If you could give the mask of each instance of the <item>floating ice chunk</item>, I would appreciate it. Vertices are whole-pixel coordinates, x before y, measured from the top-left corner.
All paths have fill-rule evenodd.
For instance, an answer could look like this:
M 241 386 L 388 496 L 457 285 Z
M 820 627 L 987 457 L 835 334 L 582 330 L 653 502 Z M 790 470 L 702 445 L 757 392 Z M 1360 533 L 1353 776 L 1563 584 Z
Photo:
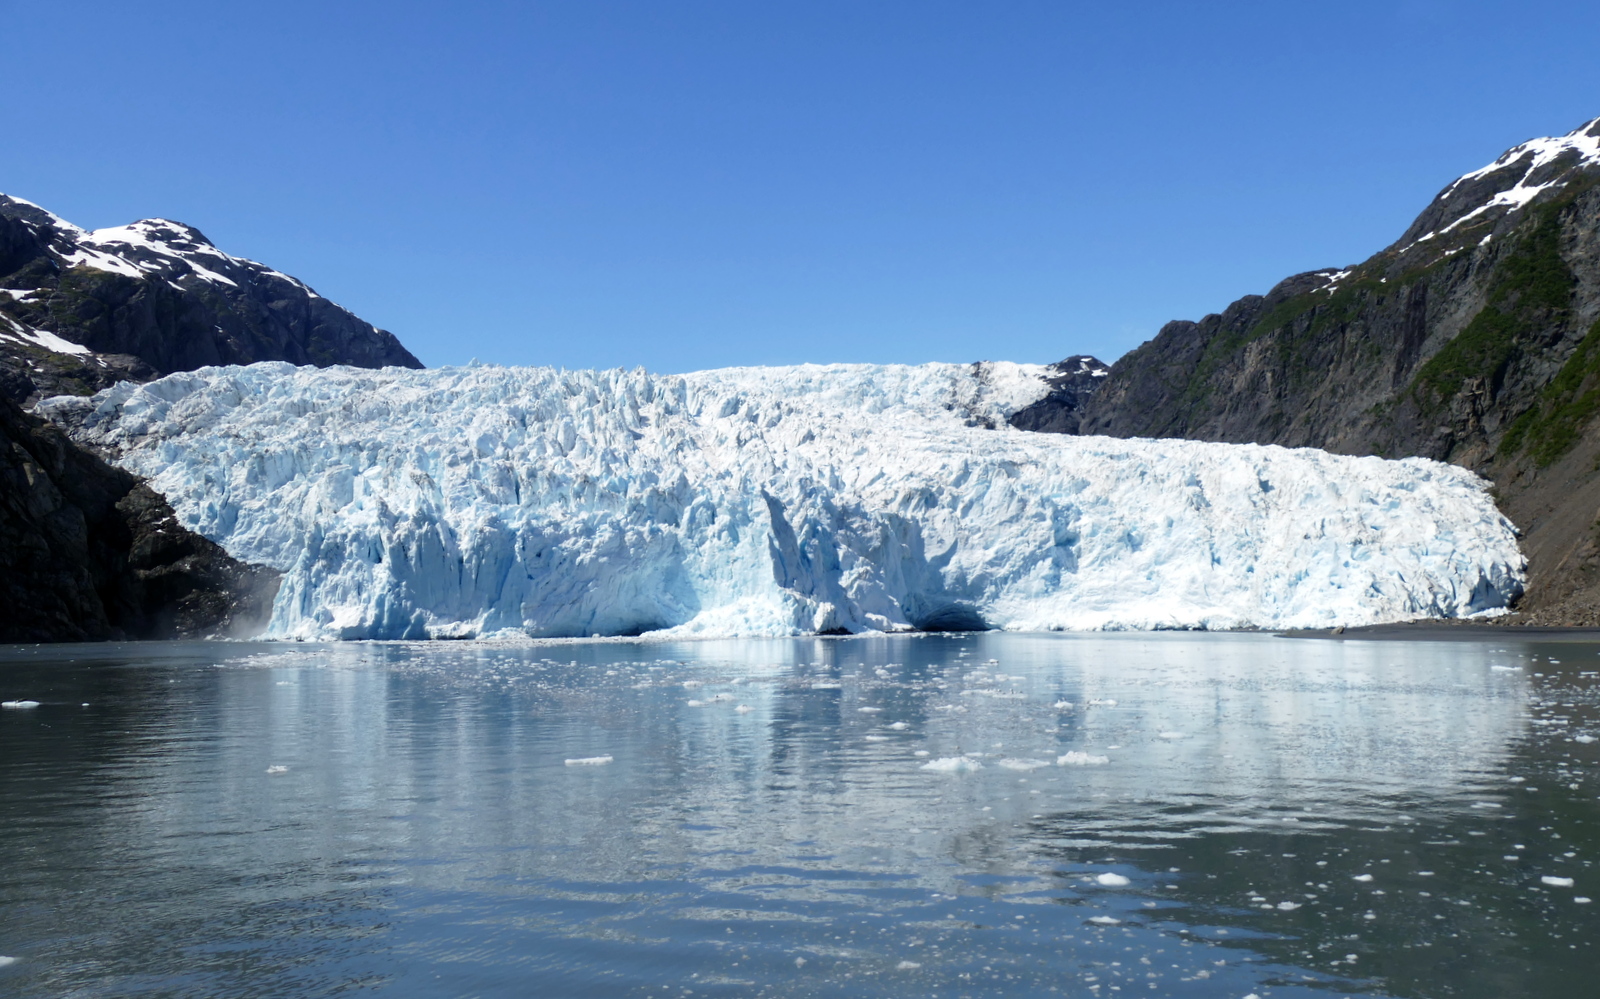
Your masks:
M 1352 880 L 1359 882 L 1371 882 L 1375 879 L 1371 873 L 1355 875 Z
M 1573 901 L 1578 904 L 1590 904 L 1592 900 L 1591 898 L 1583 896 L 1575 896 Z
M 1070 751 L 1058 757 L 1056 763 L 1061 766 L 1074 765 L 1078 766 L 1107 764 L 1110 760 L 1107 756 L 1095 755 L 1080 751 Z
M 24 710 L 36 708 L 40 706 L 40 702 L 33 700 L 14 700 L 10 701 L 0 702 L 0 708 L 9 709 L 19 709 Z
M 1173 731 L 1165 731 L 1158 734 L 1160 739 L 1167 740 L 1177 740 L 1185 738 L 1185 733 Z
M 18 960 L 16 957 L 8 956 L 0 956 L 0 968 L 16 962 Z
M 1095 881 L 1100 885 L 1106 887 L 1123 887 L 1130 884 L 1130 879 L 1122 875 L 1112 872 L 1105 872 L 1096 876 Z
M 703 685 L 703 681 L 693 680 L 682 681 L 682 686 L 686 689 L 692 689 L 697 688 Z
M 1540 882 L 1545 885 L 1553 887 L 1572 887 L 1575 882 L 1573 878 L 1556 876 L 1545 875 L 1540 877 Z
M 290 768 L 285 765 L 271 765 L 264 771 L 268 774 L 280 774 L 288 772 Z
M 1499 665 L 1491 665 L 1490 669 L 1496 671 L 1505 671 L 1509 672 L 1514 671 L 1521 671 L 1521 667 L 1517 666 Z
M 930 752 L 926 750 L 916 750 L 912 755 L 919 757 L 926 757 L 930 755 Z
M 708 699 L 709 703 L 723 703 L 736 700 L 735 695 L 728 693 L 720 693 L 713 696 Z
M 1118 702 L 1114 699 L 1090 698 L 1087 703 L 1091 706 L 1115 707 Z
M 921 963 L 909 960 L 901 960 L 896 966 L 896 970 L 913 970 L 922 967 Z
M 1109 916 L 1097 916 L 1089 918 L 1089 922 L 1101 925 L 1119 925 L 1122 920 Z
M 1006 758 L 999 761 L 999 766 L 1007 769 L 1026 772 L 1052 765 L 1047 760 L 1012 758 Z
M 1573 741 L 1586 744 L 1596 742 L 1596 737 L 1585 734 L 1581 734 L 1573 736 Z
M 922 765 L 921 769 L 930 771 L 956 773 L 970 772 L 982 769 L 983 765 L 978 761 L 965 756 L 938 758 Z
M 865 706 L 857 709 L 859 713 L 881 713 L 882 708 L 870 706 Z
M 1301 907 L 1301 903 L 1286 900 L 1278 903 L 1277 908 L 1282 911 L 1292 911 Z
M 690 699 L 686 701 L 686 706 L 691 707 L 698 707 L 705 706 L 706 702 L 698 699 Z
M 733 709 L 738 713 L 743 714 L 752 712 L 754 710 L 750 705 L 740 703 Z
M 1074 703 L 1066 700 L 1060 700 L 1053 703 L 1052 707 L 1059 710 L 1069 710 L 1075 707 Z
M 815 690 L 833 690 L 842 689 L 842 684 L 836 682 L 826 681 L 820 681 L 811 683 L 811 688 Z
M 570 758 L 565 760 L 565 766 L 582 766 L 603 765 L 612 763 L 614 758 L 610 755 L 597 756 L 584 758 Z
M 881 735 L 866 735 L 863 740 L 870 742 L 883 742 L 890 741 L 890 737 Z
M 909 727 L 907 723 L 902 721 L 898 721 L 885 726 L 891 730 L 900 731 L 906 730 Z

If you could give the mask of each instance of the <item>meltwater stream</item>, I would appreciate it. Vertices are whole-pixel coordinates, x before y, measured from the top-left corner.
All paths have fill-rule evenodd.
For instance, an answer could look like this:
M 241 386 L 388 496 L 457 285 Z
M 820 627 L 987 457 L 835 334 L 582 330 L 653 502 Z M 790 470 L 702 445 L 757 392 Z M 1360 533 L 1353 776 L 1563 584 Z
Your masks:
M 61 646 L 0 649 L 0 700 L 40 702 L 0 712 L 0 956 L 0 994 L 23 996 L 320 996 L 366 991 L 385 996 L 1259 996 L 1589 996 L 1600 932 L 1599 818 L 1600 644 L 1532 644 L 1511 633 L 1495 641 L 1299 641 L 1258 634 L 977 635 L 749 641 Z

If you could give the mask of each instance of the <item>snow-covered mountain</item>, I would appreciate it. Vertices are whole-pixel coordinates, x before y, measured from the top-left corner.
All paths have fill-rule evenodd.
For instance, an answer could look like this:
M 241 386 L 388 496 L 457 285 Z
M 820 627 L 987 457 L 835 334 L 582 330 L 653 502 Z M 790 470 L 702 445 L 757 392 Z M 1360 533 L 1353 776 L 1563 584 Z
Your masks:
M 1547 201 L 1600 174 L 1600 118 L 1596 118 L 1563 136 L 1535 138 L 1515 146 L 1484 167 L 1468 172 L 1445 187 L 1395 244 L 1394 252 L 1402 254 L 1415 247 L 1435 241 L 1449 246 L 1451 236 L 1468 227 L 1475 231 L 1474 239 L 1487 242 L 1499 221 L 1537 202 Z
M 1031 434 L 1007 426 L 1008 417 L 1050 391 L 1045 369 L 1020 365 L 826 366 L 708 371 L 688 375 L 473 367 L 430 371 L 297 368 L 270 363 L 178 373 L 145 385 L 121 384 L 90 399 L 50 399 L 40 409 L 151 481 L 188 525 L 242 559 L 284 571 L 269 634 L 310 638 L 631 634 L 739 635 L 979 626 L 1031 629 L 1348 625 L 1495 610 L 1520 591 L 1522 562 L 1512 528 L 1471 472 L 1427 460 L 1390 461 L 1270 447 Z
M 210 364 L 284 360 L 299 364 L 421 367 L 420 363 L 389 332 L 380 330 L 320 295 L 303 282 L 266 265 L 220 251 L 196 228 L 164 219 L 146 219 L 124 226 L 87 231 L 30 202 L 0 194 L 0 393 L 19 401 L 40 395 L 93 391 L 124 377 L 139 380 Z

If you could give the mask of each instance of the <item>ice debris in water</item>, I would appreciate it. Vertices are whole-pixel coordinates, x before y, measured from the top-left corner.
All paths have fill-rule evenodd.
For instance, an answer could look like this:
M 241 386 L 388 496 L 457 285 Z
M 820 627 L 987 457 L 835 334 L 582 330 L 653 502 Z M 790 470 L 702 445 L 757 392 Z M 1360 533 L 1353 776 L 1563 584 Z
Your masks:
M 1102 755 L 1095 755 L 1080 751 L 1070 751 L 1057 758 L 1057 765 L 1065 766 L 1072 765 L 1080 766 L 1087 765 L 1098 765 L 1108 763 L 1109 757 Z
M 603 765 L 612 763 L 614 758 L 610 755 L 599 756 L 580 758 L 569 758 L 565 760 L 565 766 L 582 766 Z
M 1106 916 L 1095 916 L 1089 918 L 1089 922 L 1102 925 L 1119 925 L 1122 921 L 1114 917 Z
M 36 708 L 40 706 L 40 702 L 33 700 L 14 700 L 8 701 L 0 702 L 0 708 L 9 709 L 17 709 L 24 710 Z
M 1052 765 L 1047 760 L 1012 758 L 1006 758 L 999 761 L 999 766 L 1012 770 L 1027 772 Z
M 1556 876 L 1545 875 L 1540 878 L 1542 884 L 1553 887 L 1572 887 L 1575 882 L 1573 878 Z
M 938 758 L 922 765 L 920 769 L 932 771 L 955 773 L 978 771 L 983 768 L 982 762 L 963 756 Z
M 908 960 L 901 960 L 896 966 L 896 970 L 913 970 L 922 967 L 920 962 Z
M 1095 880 L 1099 885 L 1107 887 L 1122 887 L 1130 884 L 1130 879 L 1122 875 L 1112 872 L 1106 872 L 1096 876 Z
M 271 765 L 264 771 L 268 774 L 281 774 L 289 771 L 289 767 L 285 765 Z
M 18 959 L 11 956 L 0 956 L 0 968 L 16 962 Z
M 1372 882 L 1374 879 L 1374 875 L 1367 873 L 1353 876 L 1352 880 L 1359 882 Z
M 1042 367 L 1011 364 L 844 365 L 727 369 L 680 375 L 539 368 L 320 369 L 270 362 L 176 373 L 144 385 L 123 382 L 89 399 L 51 398 L 38 409 L 144 477 L 171 502 L 183 524 L 221 543 L 233 556 L 283 572 L 267 636 L 315 639 L 462 637 L 514 632 L 535 636 L 788 634 L 984 624 L 1010 630 L 1352 625 L 1498 611 L 1521 590 L 1524 563 L 1512 528 L 1470 470 L 1415 457 L 1397 461 L 1270 446 L 1029 433 L 1008 428 L 1006 417 L 1046 394 Z

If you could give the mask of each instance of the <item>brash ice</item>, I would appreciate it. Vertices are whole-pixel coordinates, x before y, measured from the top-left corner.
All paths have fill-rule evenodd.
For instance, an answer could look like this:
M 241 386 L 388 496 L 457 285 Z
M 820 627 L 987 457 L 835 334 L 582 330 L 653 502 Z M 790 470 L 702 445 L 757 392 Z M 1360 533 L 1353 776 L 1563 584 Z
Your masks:
M 277 362 L 179 373 L 145 385 L 122 383 L 90 399 L 53 398 L 40 407 L 164 492 L 184 522 L 240 558 L 284 571 L 268 634 L 318 639 L 640 634 L 747 635 L 992 626 L 1011 630 L 1333 626 L 1493 612 L 1521 591 L 1523 563 L 1511 525 L 1494 507 L 1483 480 L 1461 468 L 1422 459 L 1395 461 L 1262 446 L 1032 434 L 1007 427 L 1006 417 L 1045 394 L 1044 369 L 1014 364 L 744 368 L 675 375 L 476 366 L 433 370 L 300 368 Z

